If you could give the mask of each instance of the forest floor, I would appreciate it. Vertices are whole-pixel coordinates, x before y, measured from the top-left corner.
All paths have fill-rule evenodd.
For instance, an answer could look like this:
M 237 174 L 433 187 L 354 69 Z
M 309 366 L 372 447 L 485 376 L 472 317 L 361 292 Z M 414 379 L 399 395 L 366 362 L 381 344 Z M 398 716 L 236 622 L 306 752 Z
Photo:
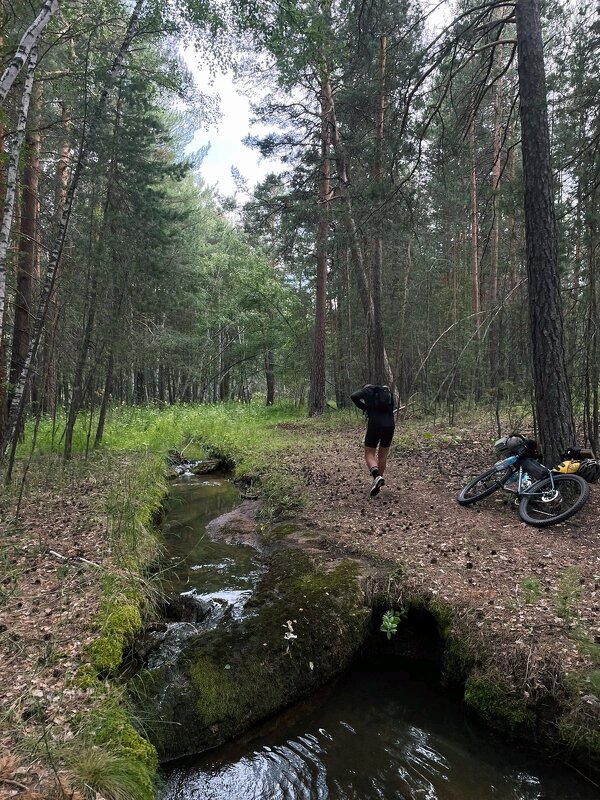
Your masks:
M 377 498 L 368 497 L 371 480 L 363 459 L 362 428 L 352 426 L 323 441 L 322 449 L 308 460 L 291 452 L 284 462 L 287 470 L 302 477 L 308 488 L 302 521 L 322 536 L 324 547 L 389 565 L 397 565 L 417 595 L 435 596 L 453 608 L 462 619 L 461 633 L 478 642 L 504 675 L 521 673 L 522 685 L 515 687 L 526 697 L 536 695 L 540 682 L 555 678 L 564 686 L 565 675 L 594 673 L 600 664 L 600 549 L 599 544 L 600 484 L 592 485 L 589 501 L 581 511 L 565 522 L 541 530 L 521 522 L 511 494 L 501 491 L 474 505 L 462 507 L 454 499 L 466 480 L 493 465 L 492 443 L 497 437 L 493 428 L 444 431 L 419 440 L 402 441 L 402 426 L 398 427 L 385 476 L 385 484 Z M 599 704 L 594 687 L 589 686 L 580 692 L 584 701 L 593 705 L 596 716 Z
M 306 428 L 306 422 L 281 424 L 290 434 L 290 449 L 280 466 L 303 485 L 306 499 L 300 521 L 320 536 L 325 552 L 358 556 L 374 563 L 401 566 L 412 589 L 426 596 L 436 595 L 461 614 L 473 636 L 483 636 L 500 668 L 509 671 L 515 660 L 526 663 L 524 692 L 535 692 L 537 678 L 553 669 L 561 675 L 595 666 L 581 640 L 600 643 L 600 550 L 598 540 L 600 485 L 592 486 L 588 505 L 568 522 L 542 530 L 522 524 L 508 494 L 499 493 L 473 507 L 459 507 L 454 498 L 467 477 L 478 473 L 491 463 L 490 444 L 495 437 L 493 430 L 439 432 L 408 442 L 398 430 L 381 495 L 369 500 L 370 479 L 363 460 L 362 429 L 358 424 L 323 434 L 321 450 L 308 454 L 293 451 L 294 438 Z M 111 475 L 99 475 L 30 495 L 23 502 L 19 525 L 10 522 L 9 507 L 2 508 L 0 598 L 0 799 L 47 800 L 57 777 L 37 759 L 25 761 L 14 750 L 16 725 L 42 752 L 58 729 L 71 736 L 69 724 L 76 713 L 90 707 L 95 699 L 70 680 L 85 657 L 85 647 L 93 638 L 92 618 L 98 607 L 99 574 L 111 558 L 101 508 Z M 63 798 L 81 799 L 62 774 Z

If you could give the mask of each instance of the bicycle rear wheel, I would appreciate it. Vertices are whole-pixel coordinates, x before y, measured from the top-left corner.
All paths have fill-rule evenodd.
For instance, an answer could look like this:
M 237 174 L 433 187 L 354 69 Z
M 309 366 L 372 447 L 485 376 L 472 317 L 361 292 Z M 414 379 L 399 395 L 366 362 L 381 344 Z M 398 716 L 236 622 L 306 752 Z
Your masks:
M 510 475 L 514 473 L 514 469 L 510 467 L 495 467 L 480 475 L 472 479 L 460 492 L 457 497 L 458 503 L 462 505 L 469 505 L 489 496 L 502 487 Z
M 519 507 L 519 515 L 526 523 L 540 528 L 559 523 L 567 519 L 579 511 L 585 504 L 589 496 L 590 491 L 589 484 L 582 478 L 576 474 L 558 474 L 551 478 L 546 478 L 534 484 L 527 490 L 527 494 L 521 500 Z

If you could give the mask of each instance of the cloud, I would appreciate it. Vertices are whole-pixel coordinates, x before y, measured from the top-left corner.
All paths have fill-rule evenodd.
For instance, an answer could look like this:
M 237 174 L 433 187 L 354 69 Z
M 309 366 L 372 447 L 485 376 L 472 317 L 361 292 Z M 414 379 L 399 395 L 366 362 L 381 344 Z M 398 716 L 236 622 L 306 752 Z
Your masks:
M 235 167 L 246 181 L 251 189 L 269 173 L 279 169 L 279 162 L 262 159 L 258 152 L 244 145 L 242 141 L 250 131 L 250 100 L 236 89 L 232 72 L 212 76 L 207 68 L 199 65 L 199 56 L 194 50 L 188 49 L 183 52 L 186 62 L 201 90 L 217 93 L 220 97 L 221 118 L 206 128 L 198 129 L 188 147 L 191 152 L 209 144 L 210 148 L 200 167 L 200 173 L 207 184 L 216 188 L 219 193 L 232 196 L 237 190 L 231 174 L 231 168 Z

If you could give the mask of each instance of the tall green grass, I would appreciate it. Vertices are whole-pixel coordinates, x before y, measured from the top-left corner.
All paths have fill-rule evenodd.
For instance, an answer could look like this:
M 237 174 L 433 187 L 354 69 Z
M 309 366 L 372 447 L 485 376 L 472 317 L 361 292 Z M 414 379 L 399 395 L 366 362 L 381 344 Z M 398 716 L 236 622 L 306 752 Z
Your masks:
M 226 403 L 222 404 L 130 407 L 120 406 L 113 408 L 108 414 L 102 448 L 110 450 L 149 451 L 155 453 L 162 453 L 171 448 L 183 448 L 191 442 L 203 442 L 223 450 L 230 446 L 238 450 L 241 442 L 249 436 L 248 448 L 265 427 L 303 417 L 305 412 L 288 404 L 267 407 L 261 404 Z M 62 422 L 53 425 L 52 420 L 46 418 L 39 426 L 35 451 L 39 454 L 60 453 L 62 449 Z M 90 418 L 81 415 L 74 430 L 73 453 L 84 453 Z M 22 456 L 30 451 L 33 425 L 29 425 L 19 451 Z

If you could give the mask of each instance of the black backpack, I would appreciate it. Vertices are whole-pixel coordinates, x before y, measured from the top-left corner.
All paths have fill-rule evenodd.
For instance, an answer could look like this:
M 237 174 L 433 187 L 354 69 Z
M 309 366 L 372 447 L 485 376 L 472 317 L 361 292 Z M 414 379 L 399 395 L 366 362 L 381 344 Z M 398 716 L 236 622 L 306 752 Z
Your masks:
M 384 412 L 393 412 L 393 398 L 390 388 L 386 385 L 371 385 L 368 397 L 364 399 L 367 406 L 367 411 Z

